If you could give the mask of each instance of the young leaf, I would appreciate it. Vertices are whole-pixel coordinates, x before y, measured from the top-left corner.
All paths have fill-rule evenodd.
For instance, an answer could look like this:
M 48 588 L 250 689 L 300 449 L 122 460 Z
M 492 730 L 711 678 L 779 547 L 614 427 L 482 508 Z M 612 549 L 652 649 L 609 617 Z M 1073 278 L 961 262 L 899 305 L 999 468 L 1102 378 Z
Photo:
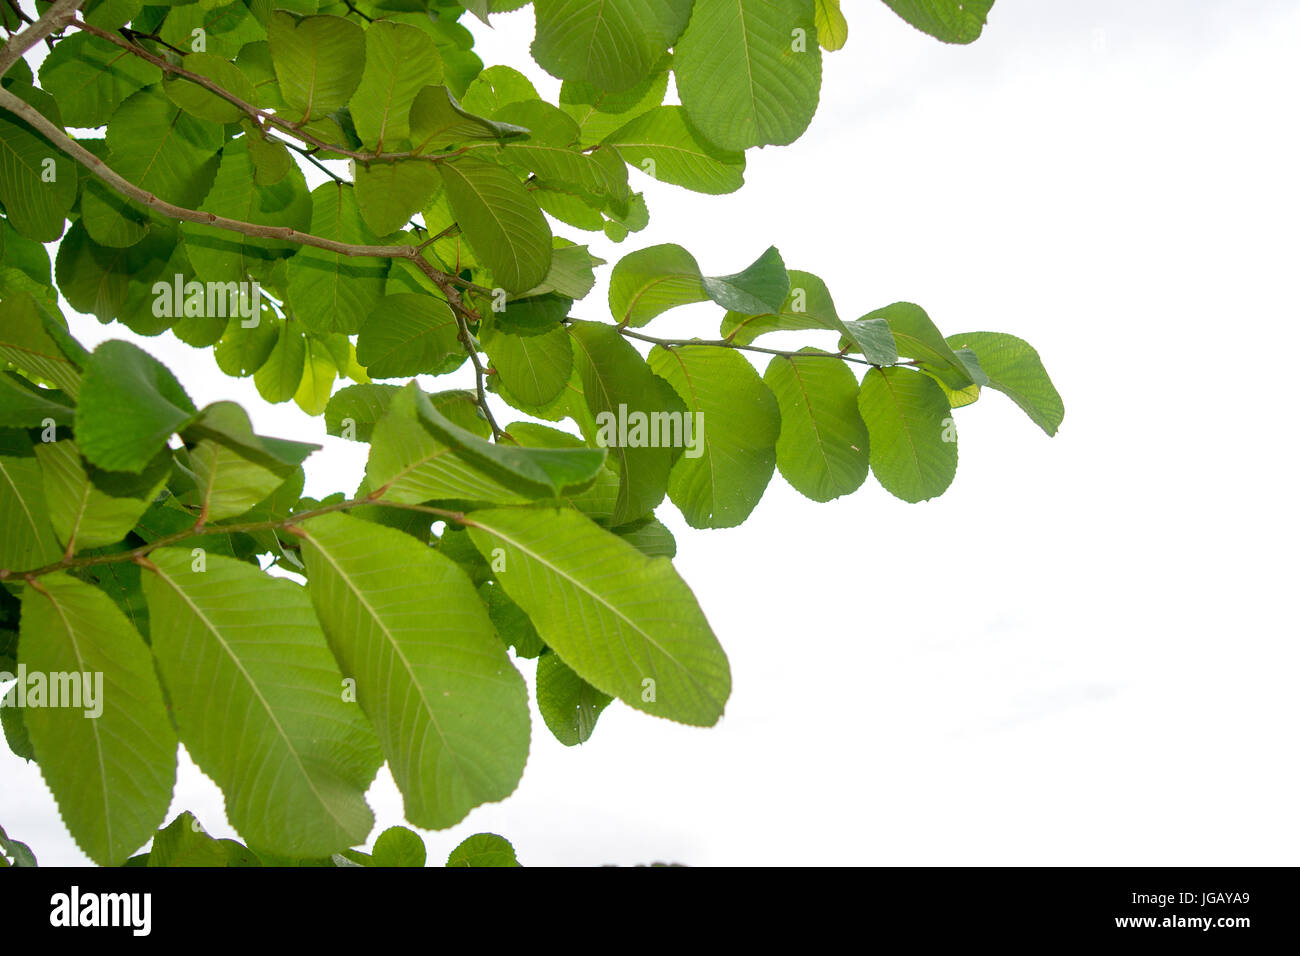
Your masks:
M 416 826 L 439 829 L 455 825 L 475 806 L 504 799 L 517 787 L 528 753 L 529 722 L 525 682 L 510 662 L 469 579 L 454 562 L 403 533 L 336 513 L 311 519 L 299 526 L 313 603 L 344 671 L 356 681 L 357 701 L 373 723 L 405 802 L 405 817 Z
M 289 856 L 324 856 L 364 841 L 375 821 L 363 796 L 383 760 L 373 732 L 355 704 L 343 701 L 343 679 L 329 651 L 305 590 L 291 581 L 264 575 L 256 566 L 208 553 L 200 571 L 190 551 L 165 548 L 151 552 L 143 584 L 150 611 L 153 649 L 185 747 L 202 770 L 225 791 L 228 819 L 252 846 Z
M 924 374 L 904 367 L 870 369 L 863 380 L 858 398 L 858 407 L 870 436 L 871 468 L 884 488 L 902 500 L 914 503 L 938 496 L 951 484 L 957 467 L 956 430 L 951 418 L 951 409 L 940 386 Z
M 28 672 L 50 675 L 49 693 L 55 692 L 54 675 L 73 675 L 73 684 L 61 683 L 74 697 L 59 707 L 53 699 L 38 707 L 29 699 L 24 721 L 43 775 L 58 804 L 61 816 L 78 845 L 99 865 L 119 866 L 154 834 L 170 804 L 175 777 L 177 746 L 148 647 L 111 599 L 100 590 L 67 574 L 45 576 L 24 591 L 19 657 Z
M 750 363 L 735 350 L 706 346 L 686 346 L 667 349 L 656 345 L 649 356 L 650 369 L 670 383 L 685 403 L 689 414 L 683 421 L 681 440 L 686 449 L 673 468 L 668 494 L 692 528 L 732 528 L 743 522 L 757 505 L 773 474 L 776 461 L 775 446 L 782 426 L 776 400 Z
M 815 21 L 819 42 L 822 48 L 828 51 L 836 51 L 842 49 L 848 38 L 848 25 L 840 7 L 840 0 L 815 0 Z
M 495 556 L 504 570 L 497 572 L 499 583 L 530 617 L 543 640 L 579 676 L 598 689 L 646 713 L 698 726 L 712 726 L 721 715 L 731 687 L 729 665 L 695 598 L 667 560 L 649 558 L 575 511 L 513 508 L 471 512 L 465 520 L 474 544 L 485 557 Z
M 975 332 L 951 336 L 946 340 L 961 355 L 964 348 L 974 352 L 987 379 L 988 386 L 1006 394 L 1041 428 L 1050 436 L 1056 433 L 1064 417 L 1064 407 L 1060 396 L 1050 379 L 1035 349 L 1023 340 L 1007 333 Z
M 815 501 L 824 502 L 855 491 L 866 479 L 869 466 L 869 435 L 857 407 L 858 382 L 844 361 L 822 357 L 773 357 L 763 377 L 780 406 L 781 427 L 776 446 L 776 462 L 784 478 L 799 492 Z

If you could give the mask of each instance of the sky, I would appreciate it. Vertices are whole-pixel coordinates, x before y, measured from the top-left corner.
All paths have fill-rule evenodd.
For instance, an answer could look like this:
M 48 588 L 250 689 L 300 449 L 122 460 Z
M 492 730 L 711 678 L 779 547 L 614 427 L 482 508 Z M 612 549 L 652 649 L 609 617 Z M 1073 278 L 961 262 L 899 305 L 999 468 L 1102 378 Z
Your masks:
M 1296 464 L 1288 364 L 1300 344 L 1295 276 L 1300 198 L 1294 94 L 1300 87 L 1300 7 L 1284 0 L 997 0 L 984 36 L 970 47 L 946 46 L 914 31 L 878 2 L 844 4 L 851 30 L 845 49 L 825 56 L 821 105 L 806 135 L 791 146 L 750 151 L 745 188 L 729 197 L 703 197 L 630 173 L 651 207 L 651 226 L 620 244 L 590 240 L 606 260 L 663 241 L 686 245 L 708 275 L 737 271 L 774 243 L 788 266 L 821 275 L 846 319 L 899 300 L 919 302 L 944 332 L 1009 331 L 1036 346 L 1066 405 L 1065 424 L 1051 440 L 998 392 L 957 413 L 961 465 L 947 494 L 916 506 L 895 500 L 871 478 L 856 494 L 818 506 L 776 478 L 750 519 L 736 530 L 690 531 L 670 504 L 660 514 L 678 538 L 677 568 L 695 592 L 730 659 L 734 691 L 720 724 L 692 729 L 611 705 L 587 745 L 563 748 L 534 714 L 532 751 L 519 790 L 446 831 L 422 832 L 434 863 L 475 831 L 506 835 L 525 865 L 625 865 L 662 860 L 698 865 L 1294 865 L 1298 857 L 1297 628 L 1291 604 L 1297 510 L 1284 497 Z M 364 465 L 361 452 L 291 406 L 267 406 L 248 382 L 222 376 L 210 354 L 79 317 L 71 325 L 88 346 L 112 337 L 136 340 L 176 371 L 197 402 L 240 400 L 261 432 L 325 445 L 308 463 L 308 494 L 354 489 Z M 35 767 L 0 753 L 0 822 L 47 864 L 83 864 Z M 525 63 L 533 16 L 529 8 L 474 27 L 485 63 Z M 188 808 L 217 836 L 231 836 L 218 789 L 183 757 L 171 817 Z M 667 337 L 715 336 L 721 310 L 701 304 L 662 315 L 647 332 Z M 401 797 L 384 770 L 369 796 L 381 829 L 402 822 Z M 603 281 L 573 314 L 608 321 Z M 535 67 L 525 70 L 548 98 L 559 85 Z M 425 383 L 439 389 L 467 384 L 453 375 Z

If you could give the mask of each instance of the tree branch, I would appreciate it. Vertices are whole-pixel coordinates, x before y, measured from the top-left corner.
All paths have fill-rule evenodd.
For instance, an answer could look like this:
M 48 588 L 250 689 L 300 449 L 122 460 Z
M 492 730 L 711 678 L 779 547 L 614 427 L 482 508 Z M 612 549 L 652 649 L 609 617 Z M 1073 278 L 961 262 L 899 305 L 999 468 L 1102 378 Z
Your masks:
M 728 339 L 705 340 L 695 339 L 669 339 L 659 338 L 640 333 L 622 326 L 616 326 L 617 331 L 626 337 L 643 341 L 669 348 L 685 346 L 697 346 L 720 347 L 772 355 L 788 358 L 794 357 L 831 358 L 877 368 L 881 366 L 864 359 L 838 352 L 791 350 L 782 350 L 750 345 L 739 345 Z
M 413 245 L 370 245 L 346 243 L 318 236 L 288 227 L 256 224 L 183 207 L 167 202 L 131 183 L 70 137 L 38 111 L 9 91 L 0 89 L 0 106 L 19 117 L 41 133 L 57 148 L 66 153 L 122 195 L 170 218 L 224 229 L 252 237 L 285 241 L 319 248 L 350 257 L 373 257 L 424 261 Z
M 118 563 L 139 562 L 154 550 L 206 535 L 247 533 L 282 530 L 292 532 L 296 525 L 311 518 L 364 505 L 380 505 L 425 513 L 457 521 L 464 519 L 464 514 L 424 505 L 411 505 L 385 501 L 380 498 L 381 490 L 366 496 L 328 505 L 291 515 L 283 519 L 232 525 L 205 526 L 201 520 L 191 527 L 159 538 L 131 550 L 74 558 L 66 555 L 62 560 L 31 570 L 15 572 L 0 569 L 0 580 L 21 580 L 32 584 L 37 577 L 59 572 Z
M 363 163 L 415 160 L 437 163 L 461 155 L 465 148 L 444 154 L 425 154 L 412 151 L 390 152 L 364 152 L 328 142 L 301 129 L 299 125 L 282 118 L 272 111 L 259 108 L 228 91 L 211 79 L 188 70 L 152 53 L 118 34 L 75 19 L 71 25 L 114 44 L 169 74 L 182 78 L 203 88 L 228 102 L 244 113 L 261 128 L 271 126 L 319 149 L 339 154 Z
M 7 72 L 30 48 L 75 20 L 75 14 L 86 0 L 55 0 L 48 10 L 26 29 L 10 38 L 0 52 L 0 76 Z

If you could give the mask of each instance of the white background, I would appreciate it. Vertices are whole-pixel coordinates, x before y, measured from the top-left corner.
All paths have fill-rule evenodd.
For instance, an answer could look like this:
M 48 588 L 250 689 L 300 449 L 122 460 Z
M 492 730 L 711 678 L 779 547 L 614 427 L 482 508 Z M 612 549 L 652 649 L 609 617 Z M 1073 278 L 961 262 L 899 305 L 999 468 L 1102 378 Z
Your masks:
M 997 392 L 959 413 L 961 461 L 955 485 L 938 501 L 906 506 L 874 483 L 828 506 L 806 501 L 777 478 L 747 525 L 729 531 L 689 532 L 670 505 L 662 515 L 678 535 L 678 561 L 729 654 L 735 688 L 722 723 L 705 731 L 662 722 L 614 704 L 585 747 L 560 747 L 535 715 L 532 754 L 518 792 L 448 831 L 424 834 L 435 863 L 468 834 L 488 830 L 508 836 L 525 865 L 672 861 L 694 864 L 1296 864 L 1297 667 L 1293 504 L 1297 321 L 1299 4 L 1280 0 L 998 0 L 983 38 L 969 48 L 945 46 L 914 31 L 877 2 L 847 3 L 849 45 L 826 58 L 822 102 L 808 134 L 791 147 L 751 151 L 744 190 L 729 197 L 702 197 L 632 175 L 649 200 L 653 225 L 618 247 L 598 237 L 592 248 L 609 260 L 658 241 L 688 246 L 709 274 L 737 271 L 774 242 L 788 264 L 825 278 L 845 319 L 900 299 L 920 302 L 944 331 L 1007 330 L 1036 345 L 1066 402 L 1065 425 L 1051 441 Z M 186 384 L 196 402 L 237 398 L 262 432 L 324 442 L 309 471 L 309 494 L 353 489 L 362 471 L 360 452 L 290 406 L 267 407 L 250 384 L 221 376 L 211 357 L 165 337 L 145 342 Z M 37 771 L 6 752 L 0 756 L 0 823 L 48 864 L 83 864 Z M 520 65 L 533 31 L 530 9 L 475 27 L 484 62 Z M 185 760 L 170 816 L 189 808 L 217 835 L 230 835 L 218 789 Z M 657 334 L 714 336 L 721 310 L 701 305 L 655 320 Z M 382 828 L 402 821 L 400 796 L 384 771 L 370 796 Z M 72 326 L 87 344 L 131 333 L 81 317 Z M 603 282 L 574 314 L 608 320 Z M 559 84 L 533 68 L 529 75 L 552 100 Z

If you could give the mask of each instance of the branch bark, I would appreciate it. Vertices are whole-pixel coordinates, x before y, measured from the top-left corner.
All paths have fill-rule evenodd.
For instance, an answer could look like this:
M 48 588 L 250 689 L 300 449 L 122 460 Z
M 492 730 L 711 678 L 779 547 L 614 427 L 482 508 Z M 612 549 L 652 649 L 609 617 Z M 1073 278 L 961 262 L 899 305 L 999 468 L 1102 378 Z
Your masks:
M 74 21 L 76 13 L 87 0 L 55 0 L 48 10 L 26 29 L 10 38 L 0 52 L 0 76 L 7 72 L 30 48 Z

